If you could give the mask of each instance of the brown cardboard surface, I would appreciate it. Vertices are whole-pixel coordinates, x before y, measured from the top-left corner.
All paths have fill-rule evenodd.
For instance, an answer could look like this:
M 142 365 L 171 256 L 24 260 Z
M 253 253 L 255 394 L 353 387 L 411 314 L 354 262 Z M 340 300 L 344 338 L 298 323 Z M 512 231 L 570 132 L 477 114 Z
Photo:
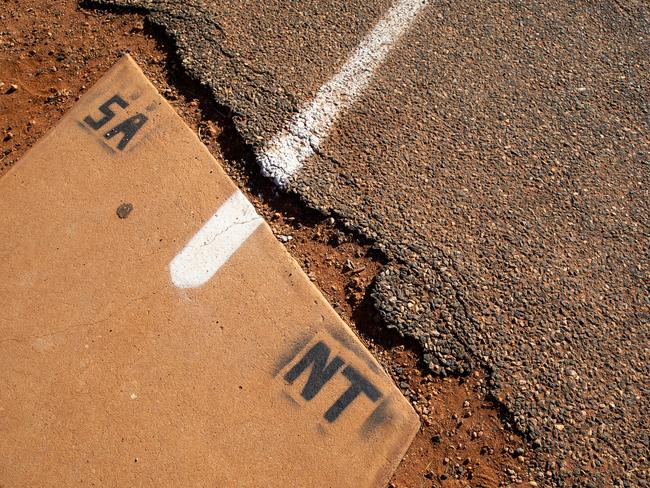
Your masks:
M 0 294 L 0 486 L 380 486 L 386 483 L 418 429 L 418 418 L 388 377 L 262 222 L 209 277 L 197 284 L 173 281 L 174 260 L 208 222 L 218 222 L 220 211 L 237 190 L 199 140 L 155 90 L 132 60 L 125 56 L 0 182 Z M 235 229 L 250 225 L 250 219 L 223 228 L 195 247 L 210 251 L 215 244 L 232 245 Z

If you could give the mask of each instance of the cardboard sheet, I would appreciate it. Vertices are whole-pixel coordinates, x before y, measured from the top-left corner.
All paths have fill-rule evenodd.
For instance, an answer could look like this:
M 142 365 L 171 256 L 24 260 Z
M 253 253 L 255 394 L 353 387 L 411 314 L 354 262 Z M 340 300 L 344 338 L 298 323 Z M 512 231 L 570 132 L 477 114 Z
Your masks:
M 71 486 L 372 487 L 385 485 L 419 427 L 417 416 L 390 379 L 316 289 L 191 130 L 182 122 L 129 57 L 124 57 L 0 182 L 0 294 L 0 487 Z

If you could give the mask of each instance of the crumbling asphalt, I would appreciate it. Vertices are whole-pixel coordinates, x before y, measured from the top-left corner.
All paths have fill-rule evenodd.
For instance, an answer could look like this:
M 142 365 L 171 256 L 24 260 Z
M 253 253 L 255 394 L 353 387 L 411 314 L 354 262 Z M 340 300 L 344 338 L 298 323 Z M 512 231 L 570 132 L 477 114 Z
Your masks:
M 648 482 L 649 341 L 650 159 L 648 74 L 650 70 L 650 9 L 645 2 L 630 0 L 599 2 L 470 1 L 466 2 L 432 2 L 387 60 L 366 92 L 338 122 L 325 144 L 295 177 L 289 188 L 311 207 L 336 216 L 349 227 L 372 240 L 391 261 L 378 276 L 371 294 L 388 327 L 420 342 L 423 362 L 440 375 L 463 374 L 480 365 L 491 371 L 493 393 L 511 413 L 518 428 L 555 461 L 547 467 L 556 485 L 599 486 L 645 486 Z M 179 58 L 189 74 L 209 87 L 219 103 L 230 108 L 239 133 L 253 148 L 260 148 L 333 74 L 389 5 L 389 1 L 207 2 L 127 0 L 97 0 L 100 4 L 145 9 L 151 22 L 164 28 L 177 44 Z

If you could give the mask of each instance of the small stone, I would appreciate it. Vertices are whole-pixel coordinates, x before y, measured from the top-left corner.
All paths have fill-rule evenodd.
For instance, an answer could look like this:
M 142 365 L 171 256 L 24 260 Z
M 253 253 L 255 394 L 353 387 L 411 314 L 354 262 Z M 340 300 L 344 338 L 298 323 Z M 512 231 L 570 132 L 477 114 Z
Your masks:
M 10 94 L 13 93 L 18 90 L 19 86 L 16 84 L 11 84 L 8 89 L 7 88 L 6 94 Z
M 521 447 L 519 447 L 514 450 L 513 455 L 515 457 L 523 456 L 524 454 L 524 449 Z
M 117 216 L 121 219 L 126 219 L 132 211 L 134 207 L 131 203 L 123 203 L 117 208 L 116 212 Z
M 435 445 L 437 445 L 441 443 L 442 438 L 440 434 L 434 434 L 431 438 L 432 443 Z
M 487 446 L 482 446 L 480 450 L 480 454 L 482 455 L 491 454 L 491 448 Z
M 138 33 L 143 31 L 144 29 L 144 23 L 142 20 L 138 20 L 132 28 L 131 31 L 131 33 Z
M 277 238 L 283 243 L 287 243 L 293 239 L 293 237 L 288 235 L 278 235 Z

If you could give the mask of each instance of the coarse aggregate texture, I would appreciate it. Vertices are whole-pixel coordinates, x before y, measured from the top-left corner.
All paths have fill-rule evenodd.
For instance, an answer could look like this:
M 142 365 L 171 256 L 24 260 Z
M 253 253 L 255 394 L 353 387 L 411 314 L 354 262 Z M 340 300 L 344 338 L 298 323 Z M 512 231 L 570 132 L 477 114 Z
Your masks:
M 648 74 L 650 70 L 650 7 L 642 1 L 564 2 L 553 0 L 537 2 L 470 0 L 466 2 L 432 2 L 384 64 L 369 89 L 336 124 L 330 137 L 289 186 L 310 206 L 334 215 L 368 238 L 392 260 L 376 279 L 373 298 L 388 326 L 421 343 L 423 361 L 439 375 L 463 374 L 480 365 L 491 371 L 492 390 L 538 449 L 548 453 L 553 482 L 560 486 L 648 486 L 649 345 L 650 161 Z M 142 8 L 175 39 L 182 63 L 189 73 L 210 87 L 218 102 L 231 108 L 237 128 L 247 142 L 258 149 L 329 79 L 385 9 L 388 2 L 201 2 L 105 0 L 100 3 Z

